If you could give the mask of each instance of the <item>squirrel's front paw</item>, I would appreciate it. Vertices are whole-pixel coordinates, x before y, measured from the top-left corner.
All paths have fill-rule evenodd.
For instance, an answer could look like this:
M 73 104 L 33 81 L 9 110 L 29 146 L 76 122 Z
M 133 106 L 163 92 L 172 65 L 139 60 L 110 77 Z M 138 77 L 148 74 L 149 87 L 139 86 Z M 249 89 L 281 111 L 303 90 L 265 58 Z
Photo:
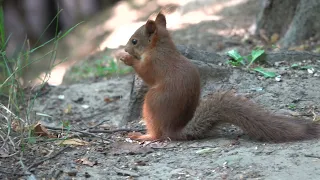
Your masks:
M 122 53 L 118 55 L 119 59 L 120 60 L 126 64 L 126 65 L 131 66 L 133 65 L 134 58 L 130 54 L 124 53 Z

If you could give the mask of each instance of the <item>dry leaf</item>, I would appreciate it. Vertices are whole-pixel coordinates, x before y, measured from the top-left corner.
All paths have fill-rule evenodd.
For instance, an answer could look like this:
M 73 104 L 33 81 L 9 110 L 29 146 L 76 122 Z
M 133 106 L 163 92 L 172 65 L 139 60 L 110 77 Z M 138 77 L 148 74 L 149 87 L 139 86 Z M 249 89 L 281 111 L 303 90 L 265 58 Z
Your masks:
M 20 132 L 22 130 L 20 126 L 20 121 L 15 119 L 11 122 L 11 128 L 16 132 Z
M 274 33 L 271 37 L 270 42 L 272 44 L 276 43 L 279 39 L 279 37 L 280 37 L 278 33 Z
M 64 113 L 66 114 L 70 114 L 72 111 L 72 105 L 70 104 L 68 104 L 66 109 L 64 109 Z
M 84 164 L 82 165 L 87 165 L 91 167 L 94 167 L 92 166 L 97 165 L 97 161 L 93 162 L 88 160 L 88 158 L 80 158 L 82 159 L 77 159 L 76 162 L 79 163 Z
M 33 128 L 34 132 L 36 136 L 45 136 L 51 138 L 55 138 L 56 136 L 55 137 L 52 133 L 51 135 L 48 130 L 43 126 L 39 123 L 37 123 Z
M 267 37 L 266 32 L 265 30 L 261 29 L 260 31 L 259 29 L 259 34 L 262 39 L 267 42 L 269 42 L 269 38 Z
M 72 139 L 70 139 L 59 141 L 58 144 L 68 145 L 72 145 L 81 146 L 89 145 L 89 142 L 84 141 L 80 139 L 74 138 Z
M 306 45 L 301 45 L 299 46 L 290 47 L 289 50 L 299 51 L 303 51 L 310 46 Z
M 111 97 L 105 97 L 104 100 L 106 103 L 109 103 L 120 99 L 122 97 L 120 96 L 115 96 Z
M 108 97 L 105 97 L 104 100 L 106 103 L 109 103 L 113 101 L 113 99 Z

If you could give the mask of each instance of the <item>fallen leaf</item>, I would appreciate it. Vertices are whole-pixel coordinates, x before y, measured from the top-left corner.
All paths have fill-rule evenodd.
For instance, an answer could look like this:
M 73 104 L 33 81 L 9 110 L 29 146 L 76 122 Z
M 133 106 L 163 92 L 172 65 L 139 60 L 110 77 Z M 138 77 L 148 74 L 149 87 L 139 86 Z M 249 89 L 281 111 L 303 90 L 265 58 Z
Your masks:
M 120 99 L 122 96 L 114 96 L 112 97 L 105 97 L 104 100 L 106 103 L 109 103 Z
M 70 104 L 68 104 L 66 109 L 64 109 L 64 113 L 66 114 L 70 114 L 72 111 L 72 105 Z
M 271 78 L 276 77 L 276 73 L 269 71 L 265 71 L 267 70 L 261 67 L 257 67 L 253 69 L 253 70 L 258 72 L 264 75 L 265 78 Z
M 294 51 L 304 51 L 305 50 L 310 46 L 306 45 L 303 44 L 299 46 L 290 47 L 289 50 Z
M 91 167 L 94 167 L 92 166 L 97 165 L 97 161 L 93 162 L 88 160 L 88 158 L 80 158 L 82 159 L 77 159 L 76 162 L 79 163 L 84 164 L 82 165 L 87 165 Z
M 260 37 L 266 42 L 269 42 L 269 39 L 266 34 L 266 31 L 262 29 L 260 29 L 259 32 Z
M 113 101 L 111 98 L 107 97 L 105 97 L 104 100 L 106 103 L 109 103 Z
M 16 132 L 20 132 L 22 130 L 20 125 L 20 121 L 15 119 L 15 121 L 14 119 L 11 123 L 11 128 Z
M 45 127 L 40 124 L 42 123 L 38 123 L 33 127 L 34 133 L 36 136 L 42 136 L 51 138 L 55 138 L 57 137 L 52 134 L 50 133 L 49 132 Z
M 279 37 L 280 37 L 278 33 L 274 33 L 271 37 L 270 42 L 272 44 L 276 43 L 279 39 Z
M 71 145 L 82 146 L 89 145 L 89 142 L 84 141 L 80 139 L 74 138 L 73 139 L 69 139 L 60 141 L 57 143 L 61 145 L 61 144 L 66 145 Z

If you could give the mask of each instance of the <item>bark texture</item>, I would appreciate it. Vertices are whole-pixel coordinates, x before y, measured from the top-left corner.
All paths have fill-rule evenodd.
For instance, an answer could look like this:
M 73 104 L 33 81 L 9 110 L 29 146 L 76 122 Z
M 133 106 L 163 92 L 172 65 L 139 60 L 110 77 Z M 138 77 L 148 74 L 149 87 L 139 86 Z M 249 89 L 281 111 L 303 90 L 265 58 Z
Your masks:
M 262 32 L 268 37 L 270 37 L 276 33 L 280 35 L 281 39 L 279 42 L 282 47 L 287 48 L 291 46 L 298 45 L 302 43 L 310 37 L 319 36 L 320 22 L 320 0 L 281 0 L 283 1 L 275 0 L 264 0 L 262 2 L 263 8 L 261 12 L 258 16 L 256 34 L 260 36 Z

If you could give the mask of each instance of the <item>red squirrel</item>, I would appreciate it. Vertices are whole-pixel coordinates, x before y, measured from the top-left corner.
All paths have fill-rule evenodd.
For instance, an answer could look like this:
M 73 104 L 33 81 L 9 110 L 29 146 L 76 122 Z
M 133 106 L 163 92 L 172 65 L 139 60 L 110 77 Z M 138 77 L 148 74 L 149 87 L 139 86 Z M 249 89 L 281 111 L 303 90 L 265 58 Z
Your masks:
M 169 138 L 172 140 L 188 140 L 206 138 L 209 132 L 213 130 L 216 126 L 222 123 L 230 123 L 240 127 L 246 133 L 257 140 L 275 142 L 282 142 L 318 138 L 320 134 L 320 124 L 304 121 L 291 117 L 275 115 L 263 109 L 252 102 L 240 96 L 235 96 L 231 91 L 213 93 L 200 103 L 200 79 L 198 68 L 185 57 L 179 53 L 166 27 L 166 19 L 164 14 L 160 12 L 157 16 L 155 20 L 149 20 L 136 31 L 129 40 L 125 47 L 126 54 L 122 54 L 120 58 L 125 64 L 133 67 L 135 71 L 149 87 L 144 99 L 142 114 L 144 120 L 146 124 L 147 133 L 143 134 L 136 132 L 129 133 L 129 137 L 134 140 L 145 141 L 159 140 Z

